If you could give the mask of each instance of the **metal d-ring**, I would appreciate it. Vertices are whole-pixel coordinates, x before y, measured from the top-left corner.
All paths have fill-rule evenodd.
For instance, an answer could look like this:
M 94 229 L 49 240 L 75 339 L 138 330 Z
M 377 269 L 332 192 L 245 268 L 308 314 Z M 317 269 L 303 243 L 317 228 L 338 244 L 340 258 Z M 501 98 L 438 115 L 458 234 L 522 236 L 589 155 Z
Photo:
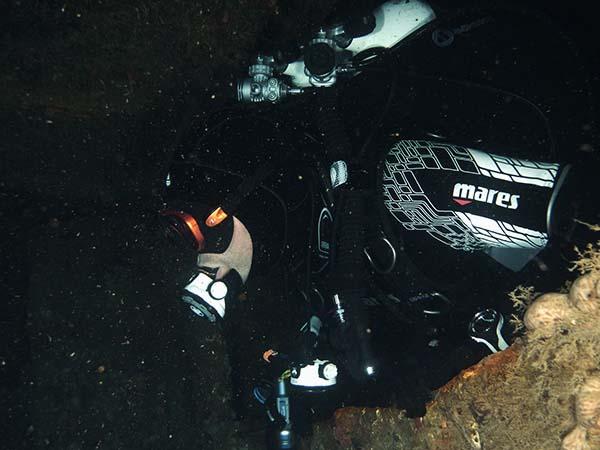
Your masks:
M 368 250 L 369 247 L 366 247 L 362 250 L 374 271 L 380 274 L 388 274 L 394 269 L 397 257 L 396 250 L 390 242 L 386 237 L 381 237 L 382 241 L 387 244 L 391 252 L 392 260 L 390 265 L 384 269 L 380 268 L 373 260 Z

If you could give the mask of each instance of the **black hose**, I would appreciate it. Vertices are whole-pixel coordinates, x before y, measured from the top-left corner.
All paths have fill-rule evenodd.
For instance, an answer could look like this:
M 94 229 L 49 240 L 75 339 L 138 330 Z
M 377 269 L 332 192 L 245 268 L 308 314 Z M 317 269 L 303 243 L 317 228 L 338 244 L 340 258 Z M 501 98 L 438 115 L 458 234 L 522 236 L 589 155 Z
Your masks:
M 549 27 L 558 29 L 556 22 L 548 16 L 537 11 L 521 6 L 504 5 L 487 5 L 479 7 L 462 8 L 455 12 L 444 17 L 439 18 L 423 29 L 403 41 L 392 49 L 371 49 L 355 56 L 355 64 L 362 70 L 382 70 L 379 63 L 371 65 L 371 61 L 377 61 L 384 57 L 390 56 L 413 41 L 419 36 L 434 26 L 438 26 L 440 21 L 448 22 L 468 14 L 514 13 L 526 17 L 531 17 Z M 550 144 L 550 151 L 554 158 L 557 154 L 557 142 L 551 127 L 549 120 L 540 107 L 530 100 L 518 94 L 503 89 L 465 80 L 457 80 L 439 76 L 430 76 L 407 72 L 401 74 L 417 78 L 426 79 L 464 85 L 462 86 L 473 87 L 509 96 L 531 107 L 541 119 L 546 130 Z M 363 143 L 357 155 L 359 161 L 363 158 L 377 130 L 380 126 L 395 94 L 396 81 L 399 72 L 394 69 L 394 78 L 386 104 L 383 109 L 379 119 L 372 128 L 372 130 Z M 584 83 L 588 94 L 588 112 L 594 118 L 595 104 L 591 95 L 591 89 L 589 76 L 583 72 Z M 559 33 L 561 38 L 575 57 L 581 60 L 578 50 L 572 39 L 563 33 Z M 579 67 L 585 67 L 582 62 Z
M 546 14 L 519 3 L 513 5 L 500 2 L 495 2 L 489 5 L 484 5 L 476 7 L 462 8 L 447 17 L 443 17 L 444 21 L 449 21 L 467 14 L 480 14 L 507 13 L 519 15 L 523 17 L 530 18 L 544 24 L 553 30 L 557 30 L 560 37 L 565 43 L 571 53 L 579 63 L 578 66 L 583 79 L 588 102 L 587 109 L 591 117 L 595 119 L 596 104 L 592 94 L 593 90 L 590 81 L 590 77 L 586 70 L 577 46 L 571 37 L 561 31 L 556 21 Z M 542 118 L 547 128 L 552 147 L 552 151 L 555 155 L 557 144 L 549 124 L 549 121 L 539 107 L 529 100 L 512 92 L 508 92 L 498 88 L 488 87 L 487 88 L 513 96 L 517 99 L 526 103 L 533 107 Z M 463 82 L 463 84 L 469 84 L 483 88 L 487 87 L 471 82 Z M 459 83 L 459 80 L 445 80 Z
M 396 66 L 392 64 L 392 79 L 386 102 L 378 118 L 372 127 L 370 133 L 364 141 L 357 155 L 358 161 L 363 160 L 365 154 L 377 132 L 381 127 L 394 99 L 397 89 L 398 73 Z
M 326 159 L 329 164 L 339 160 L 345 160 L 350 156 L 352 147 L 338 109 L 337 92 L 336 88 L 322 88 L 318 94 L 319 105 L 317 109 L 317 125 L 325 141 L 325 145 Z
M 365 192 L 357 190 L 342 190 L 340 194 L 336 208 L 334 223 L 334 229 L 332 261 L 332 272 L 334 288 L 341 291 L 365 292 L 369 277 L 369 273 L 366 267 L 363 251 L 366 243 L 366 222 L 366 215 Z
M 480 84 L 479 83 L 465 80 L 457 80 L 440 76 L 424 75 L 408 72 L 400 72 L 404 75 L 410 77 L 427 80 L 442 81 L 480 89 L 515 98 L 517 100 L 531 107 L 538 115 L 542 121 L 546 130 L 550 144 L 550 152 L 552 157 L 556 157 L 557 145 L 549 120 L 539 106 L 530 100 L 516 93 L 499 88 Z
M 240 185 L 228 195 L 225 198 L 221 203 L 220 207 L 229 215 L 234 215 L 241 202 L 251 193 L 272 173 L 275 168 L 275 164 L 263 163 L 252 176 L 245 177 Z
M 309 176 L 311 177 L 308 181 L 310 200 L 310 207 L 309 224 L 307 244 L 305 282 L 305 291 L 308 297 L 311 289 L 311 267 L 312 249 L 312 245 L 314 241 L 313 237 L 314 229 L 315 206 L 314 191 L 314 180 L 311 172 Z

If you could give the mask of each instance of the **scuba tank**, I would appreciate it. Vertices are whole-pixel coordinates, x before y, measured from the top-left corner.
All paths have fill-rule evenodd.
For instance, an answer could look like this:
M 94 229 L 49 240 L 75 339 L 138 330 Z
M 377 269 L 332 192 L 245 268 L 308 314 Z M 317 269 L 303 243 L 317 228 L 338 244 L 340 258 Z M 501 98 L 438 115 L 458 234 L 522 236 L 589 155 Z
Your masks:
M 561 188 L 570 170 L 570 165 L 561 167 L 555 163 L 538 162 L 501 156 L 462 146 L 423 140 L 403 140 L 394 145 L 388 152 L 382 167 L 381 188 L 385 206 L 396 229 L 424 232 L 432 238 L 454 249 L 469 251 L 482 250 L 510 269 L 518 271 L 547 244 L 550 233 L 558 227 L 555 208 Z

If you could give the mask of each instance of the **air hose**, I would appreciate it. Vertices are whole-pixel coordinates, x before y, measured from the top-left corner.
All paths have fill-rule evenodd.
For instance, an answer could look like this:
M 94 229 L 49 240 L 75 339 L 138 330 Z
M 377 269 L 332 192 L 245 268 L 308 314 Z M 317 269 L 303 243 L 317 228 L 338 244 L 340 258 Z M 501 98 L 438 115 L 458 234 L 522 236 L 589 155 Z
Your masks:
M 329 164 L 339 160 L 347 159 L 351 154 L 352 147 L 346 132 L 344 124 L 338 111 L 337 92 L 336 88 L 321 88 L 318 95 L 319 103 L 317 110 L 317 125 L 321 134 L 324 138 L 326 150 L 326 159 Z
M 345 292 L 355 292 L 360 295 L 367 293 L 365 287 L 368 282 L 369 274 L 366 268 L 363 252 L 366 243 L 365 239 L 366 227 L 365 219 L 366 213 L 366 192 L 359 190 L 340 190 L 337 200 L 336 212 L 334 226 L 334 242 L 332 258 L 333 283 Z
M 244 199 L 252 192 L 272 173 L 276 166 L 277 165 L 267 162 L 260 165 L 254 174 L 243 179 L 242 183 L 224 199 L 220 206 L 229 215 L 233 215 L 236 211 Z

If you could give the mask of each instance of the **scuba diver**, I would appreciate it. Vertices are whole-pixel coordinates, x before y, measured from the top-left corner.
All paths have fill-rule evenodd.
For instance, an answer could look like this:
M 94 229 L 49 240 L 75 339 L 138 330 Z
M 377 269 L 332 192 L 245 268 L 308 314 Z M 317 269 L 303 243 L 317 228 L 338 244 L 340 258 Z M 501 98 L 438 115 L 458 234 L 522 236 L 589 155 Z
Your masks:
M 161 214 L 165 232 L 180 244 L 191 262 L 179 301 L 193 315 L 214 323 L 227 321 L 246 282 L 258 273 L 266 274 L 260 281 L 270 283 L 274 267 L 291 276 L 295 299 L 301 304 L 297 335 L 287 349 L 265 349 L 264 358 L 277 376 L 253 390 L 255 398 L 267 408 L 269 419 L 276 425 L 279 448 L 291 448 L 290 390 L 330 392 L 344 376 L 358 383 L 393 375 L 395 362 L 381 362 L 381 350 L 403 362 L 429 388 L 438 388 L 458 371 L 487 355 L 509 347 L 511 304 L 497 300 L 520 282 L 551 278 L 547 260 L 560 257 L 561 247 L 571 247 L 582 222 L 598 220 L 592 190 L 587 184 L 598 167 L 558 151 L 569 146 L 573 132 L 555 136 L 546 112 L 519 92 L 493 86 L 504 72 L 516 82 L 528 82 L 513 66 L 499 63 L 507 54 L 500 52 L 479 55 L 472 43 L 478 33 L 498 37 L 505 26 L 501 14 L 514 21 L 514 11 L 471 10 L 444 16 L 423 0 L 387 1 L 372 11 L 336 19 L 320 29 L 296 52 L 260 53 L 237 86 L 237 99 L 244 107 L 226 111 L 174 161 L 166 180 L 169 197 Z M 477 58 L 497 71 L 483 70 L 463 81 L 459 70 L 472 69 Z M 506 48 L 509 56 L 518 60 L 515 48 Z M 576 126 L 562 121 L 565 130 Z M 420 73 L 430 66 L 434 72 Z

